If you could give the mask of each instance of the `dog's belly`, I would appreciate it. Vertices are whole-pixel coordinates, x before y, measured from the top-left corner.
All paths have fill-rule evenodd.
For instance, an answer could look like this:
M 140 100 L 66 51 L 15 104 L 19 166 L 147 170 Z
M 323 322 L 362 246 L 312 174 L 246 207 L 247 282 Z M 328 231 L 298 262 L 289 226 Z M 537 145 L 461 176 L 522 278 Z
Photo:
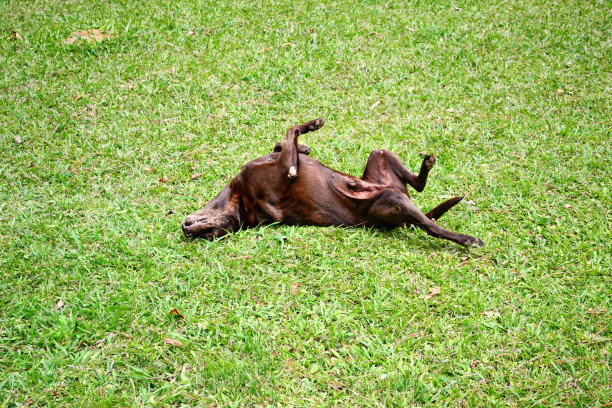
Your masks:
M 368 225 L 367 214 L 368 201 L 347 194 L 349 181 L 364 183 L 360 180 L 338 172 L 305 155 L 300 154 L 296 178 L 292 180 L 278 170 L 274 162 L 278 154 L 272 154 L 255 160 L 246 166 L 240 180 L 244 191 L 248 197 L 245 201 L 249 207 L 246 225 L 253 226 L 263 223 L 278 222 L 290 225 L 347 226 Z

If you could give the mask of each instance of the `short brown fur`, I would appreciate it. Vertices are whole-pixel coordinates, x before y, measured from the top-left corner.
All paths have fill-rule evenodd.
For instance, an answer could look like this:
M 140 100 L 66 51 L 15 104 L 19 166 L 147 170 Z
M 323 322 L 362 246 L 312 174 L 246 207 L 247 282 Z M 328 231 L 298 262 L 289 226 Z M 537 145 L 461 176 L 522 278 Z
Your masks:
M 450 240 L 464 246 L 484 246 L 480 239 L 446 230 L 438 226 L 434 221 L 459 202 L 463 197 L 457 197 L 443 203 L 426 214 L 417 209 L 411 201 L 406 187 L 407 183 L 418 191 L 423 191 L 429 172 L 435 163 L 435 156 L 431 155 L 424 158 L 418 175 L 411 173 L 396 155 L 386 150 L 374 150 L 369 157 L 362 178 L 338 172 L 309 157 L 310 148 L 297 144 L 297 136 L 323 127 L 324 120 L 320 118 L 289 129 L 285 139 L 274 147 L 274 152 L 247 163 L 219 194 L 203 208 L 188 216 L 182 226 L 185 237 L 202 237 L 211 240 L 243 228 L 254 227 L 262 224 L 276 222 L 293 225 L 342 226 L 366 226 L 394 228 L 413 224 L 432 236 Z

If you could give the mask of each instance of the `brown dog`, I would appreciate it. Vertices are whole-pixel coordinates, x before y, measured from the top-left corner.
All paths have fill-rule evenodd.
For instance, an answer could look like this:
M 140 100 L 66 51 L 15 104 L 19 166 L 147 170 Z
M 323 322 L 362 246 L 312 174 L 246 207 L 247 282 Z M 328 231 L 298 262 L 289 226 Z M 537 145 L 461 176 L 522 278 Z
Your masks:
M 220 237 L 244 227 L 254 227 L 260 224 L 276 222 L 293 225 L 342 226 L 368 226 L 392 228 L 414 224 L 431 236 L 451 240 L 463 246 L 484 245 L 480 239 L 446 230 L 433 222 L 460 201 L 463 197 L 457 197 L 447 201 L 425 214 L 418 210 L 411 201 L 406 188 L 407 183 L 420 192 L 424 189 L 429 171 L 435 163 L 435 158 L 432 154 L 424 159 L 418 176 L 410 172 L 394 154 L 386 150 L 375 150 L 370 154 L 363 176 L 359 178 L 332 170 L 308 156 L 310 148 L 297 144 L 298 135 L 322 128 L 324 119 L 317 119 L 289 129 L 283 142 L 277 144 L 272 153 L 247 163 L 220 193 L 203 208 L 188 216 L 181 227 L 186 237 L 203 237 L 209 240 Z

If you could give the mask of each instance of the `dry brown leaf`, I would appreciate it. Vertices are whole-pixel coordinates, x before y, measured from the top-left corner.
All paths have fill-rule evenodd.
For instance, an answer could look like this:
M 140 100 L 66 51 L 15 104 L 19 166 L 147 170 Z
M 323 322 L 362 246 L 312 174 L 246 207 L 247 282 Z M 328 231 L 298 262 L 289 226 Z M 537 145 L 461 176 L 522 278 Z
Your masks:
M 292 288 L 292 293 L 294 296 L 298 295 L 299 291 L 299 283 L 295 282 L 297 283 L 293 283 Z
M 55 308 L 56 310 L 60 310 L 63 306 L 64 307 L 65 304 L 61 299 L 56 303 Z
M 557 89 L 556 93 L 559 95 L 562 95 L 565 91 L 562 89 Z
M 183 347 L 183 345 L 180 341 L 166 337 L 166 338 L 163 339 L 163 344 L 166 345 L 171 345 L 177 347 Z
M 129 340 L 130 339 L 134 338 L 133 337 L 132 335 L 125 333 L 121 333 L 122 336 Z
M 58 397 L 59 395 L 55 389 L 51 389 L 51 392 L 54 397 Z
M 434 287 L 431 291 L 430 293 L 425 296 L 425 300 L 427 300 L 439 294 L 440 294 L 440 287 Z
M 164 183 L 168 181 L 167 175 L 166 177 L 165 175 L 163 176 L 159 179 L 159 182 Z
M 174 316 L 175 316 L 180 319 L 184 319 L 184 317 L 176 308 L 172 308 L 169 313 Z
M 128 90 L 133 90 L 134 86 L 134 84 L 130 82 L 127 86 Z
M 195 174 L 191 174 L 191 176 L 190 176 L 192 180 L 194 180 L 202 176 L 202 173 L 193 173 Z
M 88 30 L 82 30 L 71 33 L 71 35 L 62 41 L 67 44 L 71 45 L 78 42 L 84 41 L 88 43 L 99 42 L 113 37 L 111 35 L 102 33 L 99 29 L 90 29 Z
M 572 208 L 574 207 L 570 204 L 566 204 L 565 207 L 565 208 L 570 209 L 568 208 Z
M 418 336 L 418 332 L 413 332 L 406 336 L 408 338 L 412 338 Z
M 76 94 L 74 98 L 75 101 L 77 101 L 81 99 L 83 95 L 81 94 Z
M 296 45 L 296 44 L 288 42 L 289 43 L 285 43 L 284 42 L 283 47 L 289 47 L 287 46 L 295 47 Z
M 22 36 L 16 31 L 12 31 L 8 37 L 6 38 L 9 40 L 23 40 Z

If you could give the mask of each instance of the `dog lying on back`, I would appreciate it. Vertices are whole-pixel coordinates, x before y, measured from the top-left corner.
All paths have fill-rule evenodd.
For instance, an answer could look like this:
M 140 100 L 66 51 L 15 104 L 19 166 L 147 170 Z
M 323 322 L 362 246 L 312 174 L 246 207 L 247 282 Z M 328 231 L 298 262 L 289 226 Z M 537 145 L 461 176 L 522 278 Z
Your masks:
M 370 154 L 362 177 L 358 178 L 335 171 L 309 157 L 310 149 L 297 143 L 298 136 L 322 128 L 325 119 L 319 118 L 291 128 L 287 132 L 285 139 L 274 147 L 274 152 L 247 163 L 216 197 L 203 208 L 188 216 L 182 225 L 185 237 L 202 237 L 212 240 L 246 227 L 254 227 L 261 224 L 277 222 L 290 225 L 340 226 L 365 226 L 391 228 L 414 225 L 432 236 L 450 240 L 464 246 L 476 245 L 482 247 L 483 243 L 480 239 L 446 230 L 438 226 L 434 221 L 459 202 L 463 197 L 451 198 L 424 215 L 411 201 L 406 187 L 407 183 L 419 192 L 423 191 L 428 175 L 436 160 L 434 155 L 425 156 L 418 175 L 411 173 L 396 155 L 386 150 L 375 150 Z

